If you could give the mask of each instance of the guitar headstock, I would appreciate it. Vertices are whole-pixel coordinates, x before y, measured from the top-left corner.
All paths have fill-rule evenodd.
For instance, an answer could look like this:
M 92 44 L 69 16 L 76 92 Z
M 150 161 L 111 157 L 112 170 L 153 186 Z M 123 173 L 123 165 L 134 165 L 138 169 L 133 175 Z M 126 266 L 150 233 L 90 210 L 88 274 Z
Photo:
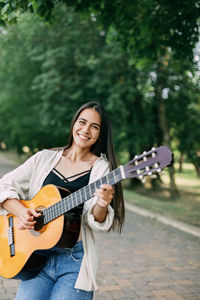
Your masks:
M 163 168 L 167 167 L 171 163 L 172 159 L 172 154 L 170 150 L 167 146 L 161 146 L 157 148 L 152 148 L 149 152 L 144 151 L 141 155 L 136 155 L 133 160 L 129 161 L 124 167 L 125 178 L 133 178 L 138 177 L 141 179 L 146 175 L 150 176 L 154 173 L 160 173 Z

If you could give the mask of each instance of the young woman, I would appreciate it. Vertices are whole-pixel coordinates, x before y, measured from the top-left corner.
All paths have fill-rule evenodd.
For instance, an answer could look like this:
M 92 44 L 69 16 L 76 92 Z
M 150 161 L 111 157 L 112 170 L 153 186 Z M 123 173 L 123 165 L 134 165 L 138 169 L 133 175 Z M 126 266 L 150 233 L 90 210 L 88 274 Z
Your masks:
M 116 162 L 112 142 L 110 122 L 103 107 L 98 102 L 89 102 L 80 107 L 72 120 L 71 125 L 68 145 L 60 149 L 43 150 L 35 154 L 22 165 L 4 176 L 0 181 L 0 193 L 1 213 L 11 212 L 19 218 L 19 229 L 24 230 L 34 229 L 35 219 L 41 214 L 33 209 L 27 208 L 17 200 L 22 199 L 32 199 L 41 188 L 47 184 L 54 184 L 59 188 L 61 195 L 65 196 L 97 180 L 116 168 Z M 124 220 L 124 204 L 121 185 L 111 186 L 106 184 L 95 190 L 94 197 L 65 214 L 65 219 L 63 233 L 58 243 L 51 249 L 37 251 L 40 257 L 45 258 L 45 263 L 41 264 L 39 268 L 29 270 L 30 277 L 22 280 L 16 296 L 16 300 L 52 300 L 56 299 L 63 300 L 93 299 L 93 291 L 97 289 L 96 279 L 97 261 L 96 246 L 93 231 L 108 231 L 112 228 L 120 231 Z M 74 233 L 70 229 L 70 224 L 77 224 L 78 234 L 74 239 L 75 243 L 70 246 L 69 236 L 73 240 Z

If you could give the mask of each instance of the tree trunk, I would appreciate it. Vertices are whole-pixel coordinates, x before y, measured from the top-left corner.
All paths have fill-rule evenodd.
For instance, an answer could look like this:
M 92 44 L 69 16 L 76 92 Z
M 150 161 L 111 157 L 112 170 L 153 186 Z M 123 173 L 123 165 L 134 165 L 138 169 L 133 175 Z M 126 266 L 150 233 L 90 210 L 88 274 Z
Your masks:
M 200 177 L 200 166 L 198 165 L 194 165 L 197 173 L 197 176 Z
M 165 101 L 162 96 L 162 91 L 163 87 L 162 80 L 165 78 L 161 78 L 161 70 L 158 66 L 157 73 L 157 84 L 155 88 L 156 95 L 155 96 L 157 101 L 158 113 L 158 121 L 159 125 L 162 135 L 164 145 L 169 146 L 167 147 L 171 148 L 171 140 L 168 126 L 167 121 L 165 105 Z M 174 164 L 172 163 L 173 164 L 169 167 L 170 187 L 170 196 L 173 198 L 177 196 L 178 195 L 178 191 L 175 182 L 175 173 Z
M 184 155 L 185 154 L 181 153 L 179 159 L 179 172 L 183 172 L 183 167 Z

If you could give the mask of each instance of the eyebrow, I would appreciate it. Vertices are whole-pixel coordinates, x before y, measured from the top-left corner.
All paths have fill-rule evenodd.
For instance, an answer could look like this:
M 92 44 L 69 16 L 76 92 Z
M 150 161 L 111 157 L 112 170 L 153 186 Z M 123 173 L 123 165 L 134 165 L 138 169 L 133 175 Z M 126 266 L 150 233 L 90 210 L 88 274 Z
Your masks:
M 94 123 L 91 124 L 98 126 L 100 129 L 101 125 L 99 124 L 94 122 Z M 83 118 L 78 118 L 87 122 L 89 122 L 87 120 Z

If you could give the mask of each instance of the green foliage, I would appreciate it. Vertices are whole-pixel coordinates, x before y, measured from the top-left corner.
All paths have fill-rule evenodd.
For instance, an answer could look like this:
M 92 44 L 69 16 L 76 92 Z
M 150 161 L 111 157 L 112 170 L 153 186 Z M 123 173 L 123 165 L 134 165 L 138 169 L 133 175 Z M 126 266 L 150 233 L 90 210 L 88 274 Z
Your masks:
M 151 106 L 143 103 L 142 82 L 146 80 L 146 75 L 138 73 L 135 68 L 129 64 L 130 59 L 117 42 L 106 44 L 105 37 L 93 21 L 85 21 L 72 11 L 61 6 L 56 12 L 55 21 L 52 25 L 45 24 L 35 16 L 25 15 L 21 16 L 17 24 L 6 29 L 0 36 L 0 52 L 2 59 L 0 63 L 0 80 L 3 88 L 0 93 L 0 138 L 9 145 L 18 147 L 19 152 L 24 145 L 28 145 L 33 152 L 35 148 L 52 147 L 66 144 L 70 121 L 76 109 L 82 104 L 88 101 L 95 100 L 99 101 L 106 107 L 112 120 L 114 129 L 114 139 L 117 152 L 124 151 L 125 147 L 132 154 L 140 151 L 145 147 L 152 145 L 154 138 L 153 124 L 150 125 Z M 144 126 L 149 135 L 143 135 Z
M 142 59 L 136 61 L 137 55 L 142 56 L 140 50 L 141 41 L 148 35 L 148 26 L 153 30 L 152 26 L 145 24 L 150 21 L 144 20 L 144 33 L 134 35 L 134 46 L 126 27 L 129 21 L 124 19 L 129 13 L 123 4 L 120 11 L 125 10 L 127 14 L 117 14 L 117 5 L 122 2 L 110 3 L 114 17 L 106 19 L 108 9 L 108 3 L 101 6 L 95 0 L 90 7 L 92 12 L 100 10 L 98 14 L 89 18 L 84 18 L 65 6 L 58 6 L 56 1 L 31 1 L 32 5 L 27 1 L 14 1 L 17 9 L 21 7 L 25 11 L 30 10 L 42 13 L 42 8 L 49 7 L 49 11 L 46 18 L 53 12 L 51 7 L 56 6 L 51 25 L 44 22 L 36 15 L 24 14 L 18 17 L 18 23 L 0 30 L 0 39 L 0 81 L 1 85 L 0 96 L 0 140 L 11 146 L 17 146 L 20 152 L 25 144 L 31 149 L 57 146 L 66 144 L 70 121 L 74 113 L 79 106 L 87 101 L 96 100 L 103 104 L 111 117 L 114 129 L 113 133 L 116 150 L 122 160 L 123 153 L 131 158 L 135 154 L 149 149 L 153 145 L 159 145 L 163 141 L 158 119 L 158 105 L 156 101 L 156 92 L 160 83 L 161 93 L 165 103 L 167 122 L 171 136 L 176 142 L 178 150 L 187 154 L 191 158 L 198 161 L 197 153 L 200 147 L 199 142 L 199 110 L 198 106 L 199 100 L 197 85 L 185 70 L 191 70 L 195 72 L 193 64 L 174 57 L 172 51 L 162 47 L 162 41 L 159 39 L 160 51 L 155 52 L 148 42 L 154 41 L 154 37 L 149 36 L 144 47 L 149 47 L 149 51 L 153 50 L 152 55 L 160 55 L 152 65 L 152 56 L 148 51 Z M 83 13 L 88 11 L 88 1 L 78 2 L 75 8 Z M 124 29 L 124 44 L 126 37 L 132 44 L 126 44 L 126 50 L 122 47 L 121 38 Z M 142 10 L 137 17 L 142 20 L 144 8 L 135 6 L 135 10 Z M 7 11 L 10 6 L 1 6 L 4 11 L 3 17 L 11 15 Z M 136 15 L 130 2 L 130 11 L 135 19 Z M 133 50 L 138 42 L 138 53 L 133 54 Z M 105 24 L 106 32 L 102 28 L 102 23 L 106 18 Z M 156 10 L 156 14 L 162 15 L 162 10 Z M 146 56 L 151 62 L 148 66 Z M 121 29 L 116 27 L 122 25 Z
M 0 0 L 0 7 L 1 11 L 0 18 L 1 24 L 8 24 L 16 21 L 18 14 L 26 11 L 33 12 L 41 16 L 46 20 L 52 21 L 52 12 L 59 4 L 63 3 L 74 8 L 77 11 L 89 16 L 93 15 L 105 30 L 109 32 L 112 39 L 121 41 L 123 45 L 130 53 L 135 62 L 138 63 L 138 58 L 142 59 L 141 63 L 151 62 L 164 54 L 166 47 L 171 49 L 177 58 L 183 58 L 188 57 L 192 60 L 192 51 L 198 39 L 199 34 L 198 30 L 199 26 L 200 4 L 199 0 L 176 0 L 172 1 L 160 0 L 131 0 L 125 1 L 119 0 L 115 1 L 105 0 L 96 0 L 92 1 L 86 0 L 79 0 L 75 1 L 67 0 L 12 0 Z

